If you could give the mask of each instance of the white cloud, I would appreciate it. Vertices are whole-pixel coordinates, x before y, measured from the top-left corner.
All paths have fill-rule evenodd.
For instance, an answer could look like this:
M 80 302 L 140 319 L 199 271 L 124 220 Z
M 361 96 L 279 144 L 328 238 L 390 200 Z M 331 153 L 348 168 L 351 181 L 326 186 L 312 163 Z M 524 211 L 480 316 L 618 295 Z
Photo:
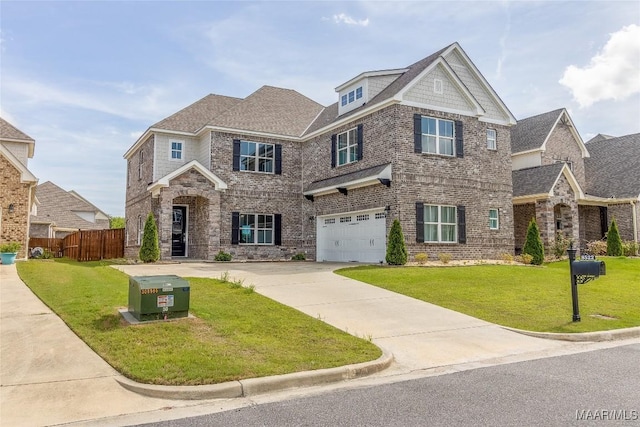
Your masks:
M 357 20 L 343 13 L 333 15 L 333 19 L 335 23 L 339 24 L 343 23 L 343 24 L 360 26 L 364 26 L 364 27 L 368 26 L 369 22 L 368 18 L 361 20 Z
M 601 52 L 592 58 L 589 65 L 582 68 L 572 65 L 566 68 L 560 83 L 570 89 L 574 98 L 582 108 L 587 107 L 599 101 L 606 100 L 621 100 L 640 92 L 640 26 L 634 25 L 624 26 L 620 31 L 613 33 Z

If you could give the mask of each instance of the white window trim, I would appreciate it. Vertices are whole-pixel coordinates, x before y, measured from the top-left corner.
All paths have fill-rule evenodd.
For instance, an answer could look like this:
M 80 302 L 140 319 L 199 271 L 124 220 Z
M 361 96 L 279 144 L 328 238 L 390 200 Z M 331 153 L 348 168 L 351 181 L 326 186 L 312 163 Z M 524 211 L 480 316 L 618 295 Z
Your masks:
M 422 153 L 427 154 L 435 154 L 443 156 L 452 157 L 456 157 L 456 148 L 455 121 L 451 120 L 428 116 L 421 116 L 421 119 L 424 118 L 436 120 L 436 135 L 425 133 L 423 128 L 421 131 L 421 136 L 435 136 L 436 140 L 436 152 L 424 151 L 426 144 L 422 140 Z M 450 122 L 453 130 L 451 138 L 447 137 L 441 137 L 451 141 L 452 149 L 452 154 L 441 153 L 440 150 L 440 133 L 439 135 L 440 128 L 439 124 L 441 121 Z
M 336 136 L 336 164 L 338 167 L 357 162 L 358 152 L 357 154 L 358 147 L 358 143 L 357 126 L 344 132 L 340 133 Z M 339 141 L 341 135 L 346 135 L 347 139 L 347 146 L 341 149 Z M 346 162 L 340 164 L 340 152 L 344 152 L 342 151 L 346 151 Z M 350 141 L 349 135 L 354 131 L 355 136 L 354 141 Z M 355 152 L 355 160 L 351 160 L 351 151 Z
M 275 174 L 276 162 L 276 144 L 272 143 L 256 142 L 257 141 L 240 140 L 240 172 L 252 172 L 264 174 Z M 242 143 L 249 143 L 256 144 L 256 156 L 244 155 L 242 153 Z M 259 145 L 268 145 L 272 147 L 272 157 L 263 157 L 259 155 Z M 270 159 L 272 163 L 271 171 L 259 171 L 259 159 Z M 242 161 L 243 158 L 253 158 L 255 167 L 253 170 L 246 169 L 242 169 L 243 162 Z
M 489 209 L 489 228 L 492 230 L 499 230 L 499 209 Z M 496 214 L 495 218 L 492 218 L 491 215 L 492 212 L 496 212 Z M 495 220 L 495 226 L 492 225 Z
M 185 141 L 183 140 L 182 140 L 173 139 L 169 140 L 169 148 L 168 157 L 170 161 L 177 162 L 184 162 L 185 154 Z M 173 158 L 173 145 L 174 143 L 178 143 L 182 145 L 181 146 L 180 151 L 176 150 L 174 150 L 180 153 L 180 158 Z
M 239 213 L 239 239 L 238 244 L 248 246 L 274 246 L 275 238 L 275 215 L 271 214 L 255 213 Z M 255 216 L 254 221 L 255 226 L 251 228 L 254 233 L 254 242 L 250 243 L 246 242 L 242 242 L 242 232 L 243 228 L 242 223 L 242 216 L 252 215 Z M 259 215 L 271 217 L 271 228 L 258 228 L 258 217 Z M 258 239 L 259 231 L 266 231 L 271 230 L 271 243 L 258 243 Z
M 458 214 L 456 206 L 448 205 L 434 205 L 424 204 L 424 210 L 425 214 L 428 207 L 434 207 L 434 206 L 438 208 L 438 222 L 427 222 L 425 218 L 423 218 L 424 226 L 424 243 L 435 243 L 450 244 L 454 244 L 458 243 L 458 225 L 457 216 Z M 442 208 L 454 208 L 454 223 L 442 223 Z M 449 241 L 442 241 L 442 226 L 444 225 L 450 226 L 453 225 L 454 227 L 454 233 L 453 240 Z M 438 240 L 427 240 L 426 225 L 437 225 Z
M 496 129 L 488 128 L 487 131 L 487 148 L 490 150 L 497 150 L 497 133 Z M 489 135 L 490 132 L 493 132 L 493 136 L 491 138 Z

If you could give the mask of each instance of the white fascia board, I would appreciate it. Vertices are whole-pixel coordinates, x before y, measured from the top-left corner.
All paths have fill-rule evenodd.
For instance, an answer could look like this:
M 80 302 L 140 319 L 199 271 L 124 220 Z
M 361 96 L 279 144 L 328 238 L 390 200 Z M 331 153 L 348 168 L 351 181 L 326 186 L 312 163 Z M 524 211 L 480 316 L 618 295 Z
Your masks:
M 329 186 L 309 191 L 303 193 L 303 195 L 309 195 L 318 196 L 333 193 L 338 191 L 338 188 L 345 188 L 348 190 L 379 184 L 381 179 L 392 179 L 392 165 L 390 164 L 377 174 L 373 176 L 370 176 L 356 180 L 350 181 L 343 184 Z
M 370 77 L 376 77 L 390 75 L 399 75 L 405 73 L 409 68 L 403 68 L 401 69 L 394 69 L 388 70 L 374 71 L 364 72 L 351 79 L 335 88 L 335 92 L 339 92 L 345 88 L 363 79 Z
M 240 135 L 244 135 L 283 140 L 299 142 L 301 140 L 299 136 L 282 135 L 264 132 L 247 130 L 230 128 L 221 127 L 217 126 L 207 125 L 200 129 L 194 136 L 200 135 L 203 131 L 208 131 L 221 132 Z
M 175 131 L 163 129 L 153 128 L 149 128 L 138 138 L 134 144 L 122 157 L 128 160 L 136 151 L 139 147 L 149 136 L 153 134 L 160 133 L 171 135 L 177 135 L 182 136 L 193 137 L 197 136 L 197 133 L 186 132 L 180 131 Z
M 565 108 L 563 111 L 564 116 L 569 122 L 570 131 L 574 137 L 580 149 L 582 154 L 582 158 L 586 158 L 590 157 L 590 155 L 586 146 L 586 145 L 579 134 L 575 125 L 573 121 Z
M 220 191 L 226 190 L 228 188 L 227 184 L 214 174 L 203 166 L 195 159 L 161 178 L 147 187 L 147 191 L 151 192 L 154 198 L 159 196 L 161 188 L 169 187 L 171 180 L 191 169 L 195 169 L 197 171 L 214 184 L 215 190 Z
M 578 205 L 584 205 L 599 206 L 611 204 L 634 204 L 640 201 L 640 195 L 636 198 L 606 198 L 588 195 L 585 195 L 583 199 L 579 200 Z
M 33 158 L 34 154 L 35 144 L 35 140 L 31 139 L 23 139 L 5 138 L 1 138 L 0 142 L 2 142 L 23 143 L 28 145 L 28 158 Z
M 512 200 L 512 204 L 517 205 L 529 203 L 534 203 L 539 200 L 544 200 L 549 198 L 550 197 L 549 193 L 542 193 L 538 194 L 513 197 Z
M 424 109 L 428 109 L 436 111 L 448 113 L 457 114 L 465 116 L 469 116 L 469 111 L 460 110 L 451 108 L 445 108 L 445 107 L 408 101 L 401 101 L 400 104 L 406 106 L 419 108 Z M 471 117 L 476 117 L 475 115 Z
M 515 125 L 517 121 L 514 116 L 499 96 L 470 59 L 466 53 L 459 44 L 455 42 L 444 52 L 443 52 L 441 56 L 444 57 L 450 53 L 451 51 L 455 50 L 461 55 L 463 59 L 467 64 L 474 72 L 476 76 L 481 82 L 484 86 L 489 92 L 508 117 L 510 124 Z
M 2 144 L 0 144 L 0 154 L 5 156 L 9 162 L 20 172 L 21 178 L 21 183 L 26 183 L 37 184 L 38 180 L 28 169 L 25 165 L 21 162 Z
M 392 97 L 386 100 L 372 105 L 356 113 L 340 119 L 309 134 L 297 140 L 304 142 L 309 140 L 319 135 L 326 133 L 332 129 L 337 128 L 347 123 L 354 121 L 394 104 L 398 104 L 400 102 Z
M 577 201 L 584 198 L 584 193 L 577 180 L 569 168 L 566 163 L 564 163 L 560 173 L 556 179 L 553 184 L 549 193 L 549 197 L 553 195 L 553 190 L 558 182 L 561 174 L 563 174 L 567 179 L 574 193 L 574 199 Z
M 513 154 L 510 156 L 514 157 L 523 155 L 527 155 L 533 153 L 540 153 L 546 151 L 544 150 L 539 148 L 535 148 L 535 149 L 528 150 L 515 153 L 511 153 Z

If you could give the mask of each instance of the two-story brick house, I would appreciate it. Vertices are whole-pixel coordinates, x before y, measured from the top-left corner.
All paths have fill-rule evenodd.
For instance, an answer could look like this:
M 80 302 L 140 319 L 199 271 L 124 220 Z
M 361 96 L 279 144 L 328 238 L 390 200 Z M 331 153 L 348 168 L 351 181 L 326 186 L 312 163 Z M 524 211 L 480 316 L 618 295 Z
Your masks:
M 362 73 L 337 87 L 338 103 L 325 107 L 292 90 L 266 86 L 244 99 L 210 95 L 149 128 L 125 154 L 128 166 L 126 209 L 128 256 L 136 256 L 146 215 L 152 211 L 158 223 L 162 259 L 212 259 L 219 250 L 232 253 L 235 259 L 287 259 L 299 251 L 316 260 L 382 262 L 385 256 L 386 238 L 393 219 L 400 219 L 410 253 L 450 253 L 458 259 L 495 258 L 501 253 L 514 251 L 510 128 L 516 120 L 459 45 L 455 43 L 407 67 Z
M 0 244 L 11 242 L 19 242 L 22 247 L 17 256 L 19 259 L 26 258 L 27 254 L 30 213 L 35 200 L 35 190 L 38 180 L 28 169 L 28 159 L 34 156 L 35 140 L 0 117 Z
M 602 239 L 606 234 L 611 219 L 615 217 L 621 229 L 621 238 L 638 242 L 640 238 L 638 217 L 640 197 L 640 180 L 636 179 L 640 171 L 640 133 L 618 138 L 600 136 L 585 144 L 582 140 L 566 109 L 559 109 L 521 120 L 513 127 L 511 136 L 512 148 L 515 252 L 522 250 L 528 224 L 532 217 L 536 219 L 545 248 L 549 251 L 558 232 L 571 240 L 578 247 L 583 248 L 587 242 Z

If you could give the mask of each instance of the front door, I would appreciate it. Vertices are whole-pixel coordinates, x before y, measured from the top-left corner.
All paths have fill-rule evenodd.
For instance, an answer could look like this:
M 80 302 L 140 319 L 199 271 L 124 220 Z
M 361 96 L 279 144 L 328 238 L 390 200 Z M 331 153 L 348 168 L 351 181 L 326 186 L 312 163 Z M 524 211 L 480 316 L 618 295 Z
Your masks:
M 186 206 L 173 206 L 172 225 L 172 256 L 186 256 L 186 229 L 187 223 Z

